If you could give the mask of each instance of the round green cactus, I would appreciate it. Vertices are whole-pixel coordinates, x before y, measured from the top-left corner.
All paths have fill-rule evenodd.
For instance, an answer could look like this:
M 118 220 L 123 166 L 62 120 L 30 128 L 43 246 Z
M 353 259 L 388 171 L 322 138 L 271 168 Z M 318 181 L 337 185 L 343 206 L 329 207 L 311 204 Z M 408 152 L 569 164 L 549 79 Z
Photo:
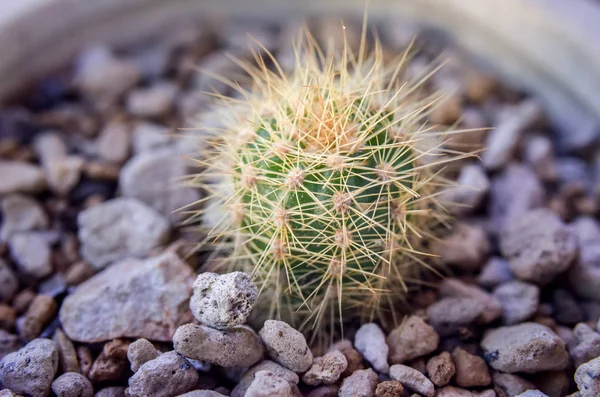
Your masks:
M 402 80 L 405 55 L 389 66 L 385 65 L 379 44 L 367 57 L 363 38 L 359 55 L 353 55 L 347 48 L 341 53 L 324 55 L 308 33 L 296 49 L 297 58 L 294 72 L 289 76 L 279 69 L 273 56 L 266 55 L 275 64 L 273 72 L 261 56 L 256 56 L 257 65 L 239 63 L 253 79 L 252 88 L 245 89 L 233 84 L 240 93 L 236 99 L 224 98 L 215 110 L 222 125 L 208 134 L 209 148 L 199 161 L 206 168 L 193 178 L 194 184 L 205 192 L 204 207 L 197 215 L 202 217 L 206 239 L 219 263 L 251 272 L 260 287 L 264 314 L 269 317 L 281 317 L 301 328 L 321 328 L 323 318 L 329 323 L 350 315 L 378 316 L 408 289 L 407 284 L 418 277 L 418 269 L 427 266 L 424 243 L 437 235 L 437 226 L 447 215 L 435 196 L 446 182 L 439 176 L 442 165 L 457 158 L 443 149 L 443 134 L 431 130 L 423 120 L 438 98 L 419 98 L 418 91 L 428 75 L 413 83 Z

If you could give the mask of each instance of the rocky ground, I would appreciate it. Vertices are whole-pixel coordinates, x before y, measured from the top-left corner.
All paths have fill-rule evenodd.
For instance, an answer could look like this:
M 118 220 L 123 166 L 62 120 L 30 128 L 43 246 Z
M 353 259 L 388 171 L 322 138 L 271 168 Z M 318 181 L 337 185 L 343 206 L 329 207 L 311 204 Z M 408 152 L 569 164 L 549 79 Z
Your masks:
M 298 25 L 274 26 L 233 23 L 216 30 L 183 26 L 147 43 L 124 49 L 95 45 L 83 51 L 69 69 L 43 80 L 21 101 L 0 110 L 0 386 L 5 387 L 0 396 L 208 396 L 303 396 L 550 397 L 600 395 L 600 242 L 598 168 L 591 143 L 573 130 L 571 147 L 558 146 L 540 104 L 465 63 L 449 48 L 450 63 L 430 81 L 431 88 L 449 93 L 446 101 L 431 115 L 434 123 L 470 128 L 495 127 L 487 132 L 465 133 L 453 142 L 459 151 L 487 147 L 480 160 L 461 163 L 456 171 L 461 187 L 446 194 L 468 206 L 456 210 L 459 221 L 452 234 L 434 247 L 449 277 L 413 296 L 414 309 L 397 328 L 382 330 L 376 323 L 365 324 L 325 350 L 311 352 L 303 336 L 284 322 L 271 321 L 254 330 L 244 325 L 258 291 L 241 272 L 221 276 L 205 273 L 195 278 L 203 257 L 187 254 L 195 236 L 179 224 L 185 213 L 172 211 L 198 199 L 198 191 L 171 185 L 192 167 L 181 154 L 198 151 L 192 130 L 173 137 L 174 128 L 193 124 L 192 117 L 203 118 L 208 99 L 197 91 L 214 89 L 228 95 L 228 87 L 196 72 L 193 65 L 231 77 L 239 73 L 224 52 L 247 58 L 248 32 L 276 52 L 284 67 L 290 62 L 287 40 Z M 387 51 L 392 55 L 404 49 L 411 35 L 391 24 L 383 29 Z M 408 72 L 417 75 L 441 49 L 435 44 L 423 48 L 411 62 Z M 338 32 L 338 22 L 320 21 L 316 30 L 319 39 Z M 347 24 L 351 43 L 357 42 L 355 25 Z

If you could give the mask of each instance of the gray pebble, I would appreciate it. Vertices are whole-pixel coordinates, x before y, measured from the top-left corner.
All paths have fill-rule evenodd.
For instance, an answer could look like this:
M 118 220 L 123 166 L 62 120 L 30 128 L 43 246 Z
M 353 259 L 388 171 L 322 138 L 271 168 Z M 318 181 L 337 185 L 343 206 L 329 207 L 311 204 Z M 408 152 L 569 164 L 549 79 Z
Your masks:
M 4 330 L 0 328 L 0 360 L 6 356 L 6 355 L 15 351 L 22 345 L 20 341 L 19 337 Z
M 17 277 L 8 265 L 4 260 L 0 258 L 0 302 L 6 303 L 12 300 L 12 299 L 18 291 L 19 287 L 19 282 Z
M 51 257 L 51 251 L 48 240 L 41 234 L 34 232 L 24 232 L 13 235 L 9 241 L 9 247 L 11 255 L 15 261 L 20 272 L 27 276 L 39 279 L 46 277 L 53 272 Z
M 247 274 L 242 272 L 234 272 L 221 275 L 213 273 L 205 273 L 199 274 L 193 285 L 194 291 L 190 303 L 192 314 L 201 322 L 211 327 L 219 329 L 225 329 L 244 324 L 253 307 L 258 294 L 258 289 Z
M 481 346 L 484 351 L 484 357 L 490 366 L 497 370 L 509 373 L 519 372 L 534 373 L 551 370 L 558 370 L 563 369 L 568 365 L 569 357 L 563 342 L 551 329 L 544 325 L 536 323 L 529 322 L 517 325 L 501 327 L 487 331 L 481 342 Z
M 108 122 L 100 132 L 98 137 L 96 140 L 96 149 L 98 156 L 107 161 L 112 163 L 119 164 L 123 163 L 129 156 L 130 148 L 130 127 L 125 121 L 118 119 Z
M 299 381 L 299 377 L 296 373 L 291 371 L 272 361 L 268 360 L 264 360 L 248 369 L 232 391 L 231 392 L 231 397 L 244 397 L 245 393 L 259 371 L 268 371 L 285 380 L 291 384 L 289 385 L 297 385 Z
M 387 344 L 389 347 L 389 361 L 393 364 L 398 364 L 429 354 L 437 349 L 439 342 L 439 336 L 433 327 L 426 323 L 421 317 L 412 315 L 406 318 L 401 325 L 391 331 L 387 338 Z
M 387 374 L 389 370 L 389 365 L 387 361 L 389 349 L 387 344 L 385 335 L 378 325 L 374 323 L 369 323 L 367 324 L 363 324 L 358 330 L 355 336 L 354 346 L 368 362 L 370 362 L 375 370 L 382 373 Z
M 153 344 L 146 339 L 140 338 L 134 342 L 129 345 L 127 352 L 127 357 L 131 365 L 131 369 L 134 373 L 144 364 L 149 361 L 154 359 L 160 355 L 160 352 L 155 348 Z
M 107 387 L 100 390 L 93 396 L 95 397 L 125 397 L 125 387 L 117 386 L 110 386 L 112 387 Z
M 490 244 L 483 228 L 463 223 L 459 223 L 453 229 L 451 234 L 433 245 L 432 249 L 441 259 L 444 263 L 464 271 L 474 271 L 480 268 L 486 260 L 490 250 Z
M 529 390 L 516 396 L 517 397 L 547 397 L 549 396 L 545 394 L 538 390 Z
M 508 262 L 502 258 L 498 257 L 491 257 L 481 271 L 477 279 L 478 283 L 482 286 L 488 288 L 493 288 L 500 284 L 511 281 L 513 276 L 510 270 Z
M 208 362 L 224 367 L 250 367 L 263 357 L 264 347 L 257 335 L 250 328 L 243 326 L 238 326 L 226 331 L 217 330 L 203 325 L 187 324 L 178 328 L 173 338 L 174 349 L 185 357 Z
M 486 291 L 476 285 L 466 283 L 456 278 L 446 278 L 440 283 L 438 291 L 441 297 L 460 298 L 469 298 L 477 301 L 482 304 L 484 308 L 479 319 L 482 323 L 487 324 L 493 322 L 502 315 L 502 307 L 499 301 Z
M 492 380 L 495 386 L 496 386 L 509 397 L 512 397 L 531 389 L 535 389 L 536 387 L 534 384 L 517 375 L 499 372 L 493 372 L 492 376 Z
M 575 373 L 575 380 L 581 397 L 596 397 L 600 395 L 600 356 L 579 366 Z
M 2 225 L 0 232 L 0 240 L 7 241 L 10 237 L 16 233 L 37 230 L 44 230 L 48 228 L 49 224 L 49 220 L 41 205 L 33 199 L 27 196 L 19 194 L 13 194 L 3 198 L 1 206 L 3 218 Z
M 445 336 L 451 335 L 457 331 L 459 327 L 468 325 L 474 323 L 480 317 L 484 310 L 483 304 L 479 301 L 469 298 L 443 298 L 430 306 L 427 310 L 428 317 L 432 325 L 440 335 Z
M 50 391 L 51 385 L 58 368 L 58 354 L 55 343 L 48 339 L 35 339 L 22 348 L 15 352 L 7 355 L 0 362 L 0 382 L 7 387 L 17 393 L 28 395 L 34 397 L 44 397 L 48 395 Z
M 492 295 L 500 301 L 503 309 L 503 317 L 504 323 L 510 325 L 522 322 L 532 317 L 538 311 L 540 291 L 536 285 L 520 281 L 512 281 L 496 287 Z
M 253 381 L 246 391 L 245 397 L 294 397 L 293 389 L 287 381 L 279 377 L 275 374 L 271 372 L 262 370 L 256 373 Z
M 452 186 L 443 193 L 442 200 L 448 204 L 453 213 L 462 214 L 470 212 L 479 207 L 489 190 L 490 183 L 486 174 L 480 165 L 476 164 L 467 164 L 461 168 L 459 177 L 456 182 L 456 186 Z
M 43 191 L 47 186 L 45 177 L 41 168 L 29 163 L 13 161 L 6 161 L 0 160 L 0 175 L 3 175 L 0 179 L 0 196 L 15 193 L 37 193 Z
M 570 348 L 570 354 L 575 366 L 576 367 L 597 357 L 600 357 L 600 334 L 595 331 L 585 323 L 580 323 L 575 326 L 573 334 L 575 339 L 573 344 Z
M 552 298 L 554 310 L 553 317 L 559 324 L 572 325 L 584 321 L 584 313 L 579 304 L 569 292 L 563 289 L 557 289 L 553 291 Z
M 153 118 L 163 116 L 171 110 L 178 90 L 177 86 L 169 82 L 161 81 L 149 87 L 139 88 L 132 91 L 128 94 L 126 101 L 126 109 L 132 114 L 139 117 Z
M 324 356 L 314 358 L 312 367 L 303 375 L 302 379 L 305 384 L 315 386 L 322 384 L 329 385 L 335 383 L 348 366 L 348 362 L 344 354 L 337 350 L 325 354 Z
M 312 364 L 313 360 L 313 355 L 305 340 L 304 336 L 285 322 L 276 320 L 266 320 L 259 334 L 266 346 L 268 353 L 272 360 L 297 373 L 302 373 L 308 370 Z
M 338 393 L 338 397 L 373 397 L 374 395 L 378 380 L 377 374 L 371 369 L 366 369 L 364 370 L 357 370 L 351 375 L 344 379 Z
M 87 378 L 80 374 L 75 372 L 67 372 L 55 379 L 51 386 L 52 390 L 56 395 L 58 397 L 93 397 L 94 394 L 92 384 Z
M 144 397 L 148 396 L 159 397 L 169 397 L 186 392 L 192 389 L 198 381 L 198 374 L 191 364 L 177 353 L 173 351 L 162 354 L 154 359 L 147 362 L 141 366 L 138 370 L 129 380 L 129 387 L 126 391 L 130 397 Z
M 216 391 L 208 390 L 195 390 L 176 396 L 179 397 L 226 397 L 225 395 L 220 393 Z
M 418 393 L 428 397 L 434 397 L 434 385 L 427 377 L 420 372 L 412 368 L 402 364 L 396 364 L 390 367 L 390 378 L 398 381 L 402 383 L 402 385 Z

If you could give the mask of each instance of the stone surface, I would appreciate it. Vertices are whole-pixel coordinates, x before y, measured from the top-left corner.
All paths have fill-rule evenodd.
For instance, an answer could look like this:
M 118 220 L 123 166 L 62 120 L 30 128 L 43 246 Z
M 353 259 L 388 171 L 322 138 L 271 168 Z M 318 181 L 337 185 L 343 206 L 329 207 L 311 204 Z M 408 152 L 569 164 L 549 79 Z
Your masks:
M 96 146 L 97 154 L 104 160 L 110 162 L 119 164 L 124 162 L 129 157 L 130 143 L 130 128 L 128 124 L 121 120 L 117 119 L 108 122 L 100 132 L 99 136 L 96 141 Z
M 459 347 L 456 347 L 452 353 L 452 360 L 454 363 L 456 370 L 455 382 L 458 386 L 466 388 L 486 386 L 491 383 L 491 377 L 487 366 L 485 362 L 481 357 L 474 355 Z
M 375 392 L 378 381 L 376 373 L 371 369 L 364 370 L 358 370 L 348 377 L 344 379 L 339 390 L 338 395 L 340 397 L 373 397 Z
M 243 326 L 238 326 L 226 331 L 217 330 L 203 325 L 187 324 L 178 328 L 173 338 L 174 350 L 186 357 L 197 360 L 206 361 L 224 367 L 250 367 L 263 357 L 264 349 L 262 342 L 250 328 Z
M 502 306 L 498 300 L 486 291 L 476 285 L 468 284 L 456 278 L 446 278 L 439 284 L 439 293 L 441 297 L 460 298 L 470 298 L 477 301 L 483 305 L 483 311 L 478 320 L 485 324 L 491 323 L 501 316 L 503 310 Z
M 89 371 L 88 378 L 94 382 L 114 381 L 120 378 L 126 369 L 127 363 L 125 359 L 118 357 L 112 357 L 108 355 L 106 351 L 103 350 L 100 354 L 94 361 Z
M 166 252 L 159 256 L 144 260 L 128 259 L 115 264 L 81 284 L 64 301 L 60 311 L 60 318 L 65 332 L 72 340 L 86 342 L 97 342 L 121 337 L 142 338 L 158 341 L 169 341 L 178 326 L 190 320 L 191 316 L 188 309 L 188 304 L 191 293 L 194 275 L 190 267 L 182 261 L 173 252 Z
M 400 364 L 395 364 L 390 367 L 390 377 L 394 380 L 401 382 L 403 386 L 424 396 L 429 397 L 434 397 L 434 386 L 432 382 L 420 372 L 410 367 Z
M 6 241 L 16 233 L 37 230 L 44 230 L 48 228 L 49 224 L 49 220 L 47 215 L 39 203 L 30 197 L 22 194 L 12 194 L 2 199 L 1 207 L 3 219 L 0 231 L 0 240 Z
M 348 365 L 347 359 L 342 352 L 336 350 L 331 352 L 330 352 L 321 357 L 315 357 L 311 367 L 302 377 L 303 382 L 308 385 L 315 386 L 322 384 L 328 385 L 336 382 L 340 377 L 343 372 L 347 369 Z
M 580 397 L 595 397 L 600 395 L 600 357 L 598 357 L 581 365 L 576 369 L 575 376 L 575 381 L 579 390 Z
M 498 257 L 491 257 L 484 266 L 478 276 L 477 280 L 480 285 L 487 288 L 493 288 L 501 284 L 512 280 L 513 276 L 510 270 L 508 262 L 502 258 Z
M 0 195 L 4 195 L 12 193 L 37 193 L 43 191 L 46 187 L 46 180 L 42 170 L 38 167 L 29 163 L 13 161 L 8 161 L 0 160 L 0 173 L 3 177 L 0 180 Z
M 295 372 L 300 373 L 307 371 L 311 367 L 313 360 L 313 355 L 302 334 L 284 322 L 276 320 L 266 320 L 259 334 L 265 345 L 268 353 L 272 360 Z
M 500 372 L 493 372 L 492 377 L 493 382 L 505 395 L 510 397 L 515 396 L 528 390 L 536 389 L 536 386 L 532 383 L 517 375 L 504 373 Z
M 399 364 L 429 354 L 437 349 L 439 342 L 439 336 L 433 327 L 426 323 L 421 317 L 412 315 L 406 318 L 402 324 L 390 332 L 387 338 L 387 344 L 389 347 L 389 361 L 393 364 Z
M 56 344 L 57 349 L 59 356 L 59 362 L 61 371 L 65 373 L 68 372 L 79 372 L 80 368 L 76 350 L 72 342 L 64 333 L 59 327 L 53 336 L 53 340 Z
M 31 340 L 39 336 L 44 328 L 55 316 L 58 309 L 58 305 L 51 296 L 45 295 L 37 295 L 31 303 L 24 317 L 22 317 L 18 327 L 19 333 L 25 340 Z
M 294 397 L 294 394 L 290 385 L 287 381 L 279 377 L 275 374 L 271 372 L 262 370 L 256 373 L 253 381 L 247 390 L 245 396 L 248 397 Z
M 585 314 L 579 304 L 569 292 L 563 289 L 557 289 L 553 291 L 552 298 L 553 307 L 554 309 L 553 318 L 559 323 L 567 325 L 572 325 L 584 321 Z
M 128 111 L 135 116 L 144 117 L 159 117 L 164 115 L 171 110 L 178 89 L 176 85 L 166 82 L 159 82 L 149 87 L 139 88 L 130 92 L 126 100 L 126 106 Z
M 98 270 L 111 263 L 131 256 L 138 257 L 147 256 L 151 250 L 167 241 L 169 234 L 169 222 L 155 211 L 139 201 L 131 198 L 117 198 L 92 207 L 80 212 L 77 219 L 79 228 L 78 235 L 81 242 L 81 255 Z
M 467 164 L 461 168 L 459 176 L 456 182 L 456 185 L 446 190 L 442 196 L 443 201 L 448 203 L 449 207 L 454 213 L 461 214 L 467 213 L 479 207 L 490 188 L 490 181 L 481 166 L 477 164 Z
M 292 385 L 297 385 L 299 381 L 299 377 L 296 373 L 291 371 L 272 361 L 268 360 L 264 360 L 253 366 L 246 371 L 241 379 L 231 392 L 230 397 L 244 397 L 248 388 L 253 381 L 257 372 L 262 371 L 268 371 L 287 381 Z
M 125 387 L 117 386 L 110 386 L 112 387 L 107 387 L 102 389 L 95 394 L 94 397 L 126 397 L 125 394 Z
M 404 389 L 401 383 L 397 381 L 385 381 L 378 384 L 375 391 L 375 397 L 396 397 L 402 395 Z
M 519 372 L 534 373 L 551 370 L 558 370 L 563 369 L 568 365 L 569 357 L 563 342 L 550 328 L 538 323 L 523 323 L 518 325 L 501 327 L 487 331 L 481 342 L 481 346 L 484 351 L 484 358 L 493 369 L 509 373 Z
M 441 240 L 433 246 L 433 252 L 440 256 L 443 262 L 458 269 L 465 271 L 474 271 L 479 269 L 486 260 L 490 250 L 490 246 L 485 232 L 481 227 L 469 225 L 464 223 L 459 223 L 454 226 L 450 235 Z
M 589 326 L 585 323 L 578 323 L 574 329 L 574 343 L 569 349 L 571 357 L 575 366 L 576 367 L 597 357 L 600 357 L 600 334 L 596 332 Z
M 165 397 L 169 397 L 187 392 L 193 388 L 198 381 L 198 373 L 188 361 L 177 353 L 172 351 L 160 355 L 156 358 L 145 363 L 138 370 L 129 380 L 129 386 L 126 393 L 131 397 L 144 397 L 148 396 Z
M 485 309 L 483 305 L 480 301 L 470 298 L 443 298 L 433 304 L 426 310 L 431 324 L 442 337 L 456 333 L 459 327 L 468 325 L 476 322 L 481 316 Z
M 127 357 L 131 365 L 131 369 L 134 373 L 144 364 L 149 361 L 154 359 L 160 355 L 160 352 L 146 339 L 141 338 L 137 340 L 129 345 L 127 353 Z
M 429 378 L 435 386 L 440 387 L 444 386 L 449 383 L 456 372 L 456 367 L 449 352 L 443 352 L 429 359 L 426 365 L 426 371 Z
M 540 289 L 535 285 L 520 281 L 511 281 L 497 287 L 492 295 L 500 301 L 503 309 L 503 318 L 504 324 L 513 325 L 525 321 L 532 317 L 537 312 L 539 305 L 539 301 Z
M 92 384 L 87 378 L 80 374 L 75 372 L 68 372 L 63 374 L 54 380 L 51 386 L 52 390 L 56 395 L 58 397 L 93 397 L 94 395 Z
M 20 272 L 27 276 L 37 279 L 43 278 L 51 274 L 53 270 L 51 258 L 51 251 L 48 240 L 42 234 L 34 232 L 25 232 L 13 235 L 9 241 L 9 246 L 10 252 Z
M 7 355 L 0 362 L 0 383 L 17 393 L 35 397 L 44 397 L 48 395 L 50 391 L 51 385 L 58 368 L 58 353 L 56 349 L 55 343 L 47 339 L 36 339 L 27 344 L 26 346 L 15 352 Z
M 191 312 L 200 322 L 214 328 L 225 329 L 244 324 L 257 298 L 258 290 L 248 275 L 242 272 L 234 272 L 221 275 L 206 272 L 198 275 L 193 285 L 193 293 L 190 303 Z
M 538 390 L 527 390 L 526 392 L 522 393 L 515 397 L 548 397 L 547 395 Z
M 0 258 L 0 302 L 7 302 L 11 301 L 18 291 L 19 287 L 19 282 L 16 276 L 12 270 L 5 261 Z
M 535 209 L 527 212 L 507 223 L 506 227 L 502 232 L 500 238 L 500 247 L 503 254 L 509 261 L 511 269 L 518 278 L 540 284 L 548 283 L 561 273 L 567 270 L 573 261 L 577 253 L 577 240 L 573 232 L 553 213 L 546 209 Z
M 592 240 L 588 234 L 587 240 L 579 241 L 579 256 L 569 270 L 567 277 L 571 291 L 583 298 L 600 301 L 600 238 Z
M 377 371 L 386 374 L 389 370 L 389 366 L 387 361 L 389 349 L 386 343 L 386 336 L 377 324 L 373 323 L 368 323 L 362 325 L 358 330 L 355 336 L 354 346 L 368 362 L 370 362 L 373 368 Z

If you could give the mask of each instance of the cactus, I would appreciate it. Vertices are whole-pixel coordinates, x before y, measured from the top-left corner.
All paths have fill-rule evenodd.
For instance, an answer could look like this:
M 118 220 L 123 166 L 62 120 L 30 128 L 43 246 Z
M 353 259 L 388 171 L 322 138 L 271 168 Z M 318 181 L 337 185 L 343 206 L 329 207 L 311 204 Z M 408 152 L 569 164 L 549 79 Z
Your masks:
M 255 53 L 255 64 L 237 61 L 253 80 L 252 88 L 246 89 L 222 78 L 239 92 L 236 98 L 221 97 L 215 113 L 223 126 L 207 132 L 207 148 L 198 162 L 205 168 L 191 178 L 192 184 L 204 191 L 203 209 L 195 213 L 192 219 L 202 218 L 205 237 L 200 246 L 211 245 L 212 257 L 208 262 L 250 272 L 259 286 L 262 305 L 260 312 L 267 317 L 283 318 L 302 330 L 327 329 L 330 325 L 356 316 L 385 318 L 387 310 L 419 280 L 420 269 L 430 267 L 426 244 L 437 236 L 447 214 L 437 198 L 441 187 L 448 183 L 441 175 L 444 165 L 461 156 L 444 149 L 444 143 L 453 134 L 437 132 L 424 121 L 438 101 L 440 96 L 423 96 L 420 91 L 432 72 L 412 82 L 403 79 L 408 52 L 387 65 L 378 41 L 371 52 L 367 51 L 364 32 L 358 54 L 354 54 L 345 44 L 343 51 L 323 53 L 312 36 L 305 31 L 296 47 L 296 64 L 291 74 L 284 73 L 270 52 Z

